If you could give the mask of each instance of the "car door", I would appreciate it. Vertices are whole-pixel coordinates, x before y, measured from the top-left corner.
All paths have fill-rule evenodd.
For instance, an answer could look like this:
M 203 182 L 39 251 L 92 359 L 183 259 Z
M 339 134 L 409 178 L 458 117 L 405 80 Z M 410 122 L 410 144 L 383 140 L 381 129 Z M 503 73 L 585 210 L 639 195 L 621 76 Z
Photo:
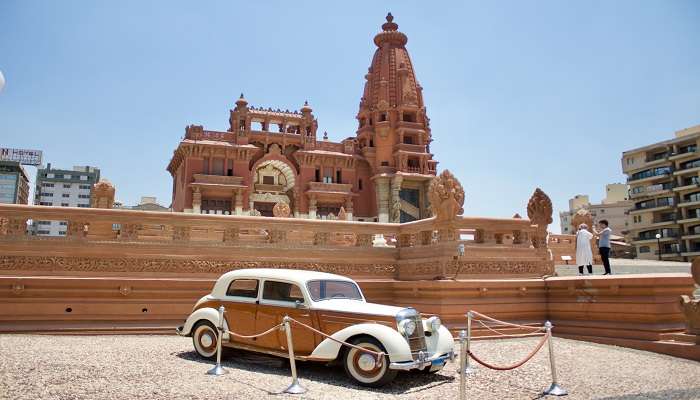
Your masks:
M 309 301 L 305 297 L 301 288 L 296 284 L 279 280 L 270 279 L 264 280 L 256 316 L 256 331 L 261 332 L 281 323 L 285 315 L 311 326 L 314 326 L 312 321 L 311 312 L 308 307 Z M 319 336 L 295 323 L 291 323 L 294 350 L 296 355 L 309 355 L 320 341 Z M 288 351 L 285 331 L 279 330 L 258 339 L 257 346 L 276 351 Z
M 243 335 L 253 335 L 255 332 L 255 325 L 259 292 L 260 280 L 251 278 L 238 278 L 230 282 L 225 295 L 224 300 L 226 311 L 226 320 L 230 331 Z M 231 335 L 230 341 L 250 345 L 256 345 L 255 339 L 242 339 Z

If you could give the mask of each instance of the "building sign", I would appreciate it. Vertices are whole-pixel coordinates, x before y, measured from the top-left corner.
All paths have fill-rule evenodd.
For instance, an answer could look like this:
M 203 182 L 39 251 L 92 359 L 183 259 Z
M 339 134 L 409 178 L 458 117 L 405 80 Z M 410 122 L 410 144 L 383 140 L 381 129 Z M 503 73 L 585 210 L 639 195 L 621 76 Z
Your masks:
M 0 161 L 10 161 L 19 162 L 20 164 L 37 166 L 41 165 L 42 161 L 42 151 L 38 150 L 21 149 L 7 148 L 0 148 Z

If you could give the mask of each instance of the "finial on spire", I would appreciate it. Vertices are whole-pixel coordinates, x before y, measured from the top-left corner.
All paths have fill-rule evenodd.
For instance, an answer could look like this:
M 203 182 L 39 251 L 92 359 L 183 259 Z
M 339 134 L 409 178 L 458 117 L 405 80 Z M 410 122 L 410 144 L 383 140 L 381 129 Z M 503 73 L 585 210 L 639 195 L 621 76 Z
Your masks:
M 241 91 L 240 97 L 238 98 L 243 99 L 244 99 L 244 95 Z
M 385 31 L 396 31 L 398 30 L 398 26 L 397 24 L 393 22 L 394 18 L 392 14 L 389 12 L 386 17 L 387 22 L 382 25 L 382 30 Z
M 236 102 L 236 105 L 239 107 L 243 107 L 247 106 L 248 103 L 244 96 L 242 92 L 239 98 Z
M 324 141 L 327 141 L 328 140 L 328 136 L 327 131 L 324 131 L 323 138 Z

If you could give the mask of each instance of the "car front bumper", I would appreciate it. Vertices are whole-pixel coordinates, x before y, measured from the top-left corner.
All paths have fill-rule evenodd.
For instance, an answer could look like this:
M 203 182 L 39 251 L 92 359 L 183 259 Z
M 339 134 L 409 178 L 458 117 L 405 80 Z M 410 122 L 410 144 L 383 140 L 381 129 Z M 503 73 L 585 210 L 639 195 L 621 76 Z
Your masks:
M 417 360 L 402 362 L 394 362 L 390 363 L 389 368 L 396 370 L 402 370 L 423 369 L 430 366 L 432 371 L 434 367 L 436 370 L 441 368 L 445 365 L 447 361 L 454 361 L 455 357 L 454 352 L 450 351 L 449 353 L 439 356 L 430 358 L 424 357 L 419 356 Z

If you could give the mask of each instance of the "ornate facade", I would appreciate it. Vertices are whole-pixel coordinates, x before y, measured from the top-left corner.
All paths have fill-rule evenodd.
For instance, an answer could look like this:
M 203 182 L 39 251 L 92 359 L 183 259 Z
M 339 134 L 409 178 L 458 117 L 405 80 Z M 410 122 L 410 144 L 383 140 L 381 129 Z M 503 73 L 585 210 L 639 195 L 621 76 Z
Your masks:
M 172 211 L 202 213 L 274 216 L 275 205 L 282 203 L 288 205 L 290 216 L 298 218 L 338 218 L 339 214 L 349 220 L 389 222 L 406 222 L 431 216 L 427 190 L 438 166 L 428 148 L 432 140 L 421 87 L 417 80 L 406 47 L 407 39 L 389 13 L 374 41 L 377 48 L 365 78 L 366 82 L 357 115 L 358 127 L 356 134 L 338 143 L 329 141 L 325 132 L 322 140 L 317 140 L 318 120 L 307 102 L 299 111 L 283 110 L 250 106 L 242 94 L 231 111 L 228 131 L 210 131 L 194 124 L 188 127 L 167 168 L 173 178 Z

